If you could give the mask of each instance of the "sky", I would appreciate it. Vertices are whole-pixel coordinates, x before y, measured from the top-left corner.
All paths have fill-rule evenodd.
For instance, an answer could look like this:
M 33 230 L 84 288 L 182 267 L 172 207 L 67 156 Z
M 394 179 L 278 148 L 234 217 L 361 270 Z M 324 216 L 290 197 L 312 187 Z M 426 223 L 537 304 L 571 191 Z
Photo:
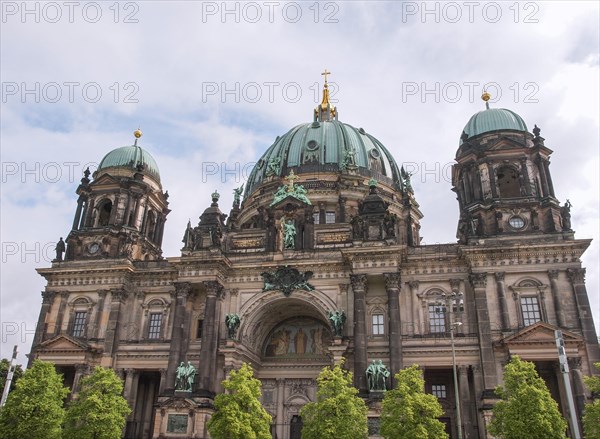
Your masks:
M 233 199 L 232 189 L 241 185 L 260 156 L 277 137 L 299 123 L 310 122 L 322 85 L 324 68 L 329 70 L 332 95 L 341 121 L 363 128 L 381 141 L 410 173 L 416 198 L 423 213 L 421 235 L 425 244 L 456 242 L 458 204 L 451 189 L 451 168 L 462 130 L 471 115 L 485 108 L 480 96 L 485 86 L 492 96 L 491 106 L 511 109 L 521 115 L 531 131 L 536 123 L 552 153 L 550 167 L 557 199 L 572 202 L 572 225 L 577 238 L 593 239 L 582 260 L 587 270 L 586 283 L 598 332 L 600 325 L 599 274 L 599 101 L 599 2 L 410 2 L 362 1 L 300 2 L 275 1 L 253 2 L 148 1 L 118 2 L 1 2 L 0 69 L 1 80 L 0 133 L 1 357 L 8 357 L 17 343 L 20 363 L 26 362 L 38 318 L 45 281 L 34 269 L 50 266 L 56 241 L 69 233 L 76 206 L 76 188 L 86 166 L 93 170 L 108 151 L 133 143 L 133 131 L 140 126 L 144 134 L 139 143 L 153 155 L 160 169 L 163 188 L 169 191 L 170 209 L 163 240 L 164 256 L 178 256 L 188 218 L 194 223 L 210 202 L 210 193 L 218 188 L 222 210 L 228 212 Z

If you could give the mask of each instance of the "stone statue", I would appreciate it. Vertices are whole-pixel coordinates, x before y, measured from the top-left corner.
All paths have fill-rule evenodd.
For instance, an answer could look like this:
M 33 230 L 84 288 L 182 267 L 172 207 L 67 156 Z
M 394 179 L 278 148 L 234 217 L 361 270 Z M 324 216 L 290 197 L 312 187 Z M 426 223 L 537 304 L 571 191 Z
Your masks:
M 64 240 L 63 242 L 63 237 L 60 237 L 59 241 L 57 243 L 55 248 L 56 254 L 56 261 L 62 261 L 63 259 L 63 254 L 66 250 L 66 246 Z
M 571 230 L 571 216 L 570 212 L 572 205 L 568 199 L 563 206 L 561 208 L 562 225 L 562 229 L 566 231 Z
M 240 203 L 240 197 L 243 191 L 244 184 L 243 186 L 243 184 L 238 188 L 234 189 L 233 194 L 234 192 L 234 198 L 233 205 L 234 207 L 238 207 Z
M 191 226 L 191 221 L 188 221 L 188 223 L 182 241 L 184 244 L 184 249 L 194 250 L 195 245 L 194 240 L 195 237 L 193 228 Z
M 284 249 L 295 249 L 295 244 L 296 228 L 292 219 L 288 219 L 283 222 L 284 242 Z
M 196 370 L 189 360 L 186 366 L 182 361 L 176 371 L 176 375 L 175 390 L 178 391 L 191 392 L 193 387 L 193 383 L 195 378 Z
M 225 316 L 225 322 L 227 326 L 228 330 L 228 338 L 231 339 L 235 339 L 236 333 L 238 328 L 239 328 L 241 320 L 239 315 L 236 313 L 230 313 Z
M 343 328 L 346 318 L 345 312 L 342 310 L 337 310 L 333 312 L 331 311 L 328 312 L 328 318 L 330 321 L 336 337 L 341 337 L 342 335 Z
M 369 388 L 370 391 L 386 391 L 386 380 L 390 375 L 390 373 L 385 365 L 383 364 L 382 360 L 373 360 L 366 370 L 366 374 Z
M 341 168 L 345 170 L 349 168 L 355 168 L 356 161 L 355 157 L 356 155 L 356 151 L 352 148 L 345 150 Z

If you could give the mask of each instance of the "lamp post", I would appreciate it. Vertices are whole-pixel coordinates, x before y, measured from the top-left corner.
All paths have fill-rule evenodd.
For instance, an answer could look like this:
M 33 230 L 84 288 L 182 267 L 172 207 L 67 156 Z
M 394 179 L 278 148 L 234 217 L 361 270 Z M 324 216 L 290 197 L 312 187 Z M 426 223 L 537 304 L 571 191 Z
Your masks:
M 456 328 L 463 324 L 460 322 L 454 322 L 454 315 L 462 313 L 464 309 L 463 293 L 454 291 L 448 296 L 445 294 L 442 295 L 442 301 L 438 303 L 441 312 L 449 315 L 449 325 L 451 344 L 454 390 L 456 405 L 456 416 L 458 439 L 462 439 L 462 427 L 461 408 L 459 395 L 455 349 L 454 332 Z

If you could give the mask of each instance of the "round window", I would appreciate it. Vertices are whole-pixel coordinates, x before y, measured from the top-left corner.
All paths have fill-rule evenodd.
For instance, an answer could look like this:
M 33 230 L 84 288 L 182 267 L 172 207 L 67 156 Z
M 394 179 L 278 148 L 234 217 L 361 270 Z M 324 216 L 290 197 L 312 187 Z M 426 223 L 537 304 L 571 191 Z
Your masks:
M 379 159 L 381 156 L 378 150 L 376 149 L 371 149 L 369 152 L 370 156 L 375 159 Z
M 524 219 L 518 216 L 514 216 L 509 219 L 509 223 L 512 228 L 517 229 L 521 229 L 525 226 L 525 222 Z

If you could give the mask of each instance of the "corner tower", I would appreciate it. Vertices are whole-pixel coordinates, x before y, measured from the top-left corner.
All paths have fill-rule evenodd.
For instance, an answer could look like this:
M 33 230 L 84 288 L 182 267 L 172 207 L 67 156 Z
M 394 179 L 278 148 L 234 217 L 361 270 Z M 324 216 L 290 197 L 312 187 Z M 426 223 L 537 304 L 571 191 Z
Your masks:
M 77 191 L 79 197 L 71 231 L 67 238 L 66 260 L 114 258 L 129 258 L 137 260 L 153 260 L 162 258 L 161 248 L 164 226 L 168 212 L 168 192 L 163 192 L 158 167 L 153 157 L 137 144 L 142 133 L 139 129 L 134 132 L 135 140 L 133 145 L 117 148 L 105 155 L 93 176 L 93 181 L 89 180 L 90 170 L 86 170 Z
M 457 194 L 460 211 L 457 237 L 462 244 L 478 242 L 483 238 L 509 238 L 521 234 L 566 234 L 572 238 L 573 234 L 571 227 L 568 201 L 562 208 L 555 196 L 549 166 L 549 158 L 552 151 L 544 145 L 544 138 L 540 136 L 540 130 L 536 125 L 531 134 L 522 118 L 512 110 L 489 107 L 490 94 L 485 91 L 482 97 L 486 104 L 486 109 L 473 115 L 464 127 L 455 159 L 457 163 L 453 167 L 453 189 Z

